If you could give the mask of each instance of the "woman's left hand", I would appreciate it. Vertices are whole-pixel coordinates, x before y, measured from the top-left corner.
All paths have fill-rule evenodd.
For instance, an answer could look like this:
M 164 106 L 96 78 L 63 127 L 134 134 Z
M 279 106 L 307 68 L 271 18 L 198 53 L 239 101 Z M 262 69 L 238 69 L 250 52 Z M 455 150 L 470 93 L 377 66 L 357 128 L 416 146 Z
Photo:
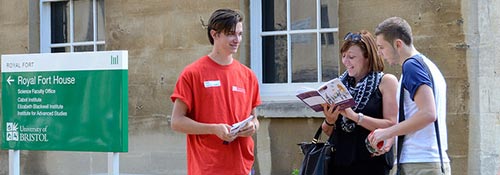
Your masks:
M 353 118 L 352 116 L 357 117 L 357 114 L 351 109 L 353 108 L 344 108 L 346 109 L 342 109 L 340 110 L 339 108 L 339 111 L 342 116 L 346 117 L 351 120 L 353 121 L 357 121 L 357 118 Z

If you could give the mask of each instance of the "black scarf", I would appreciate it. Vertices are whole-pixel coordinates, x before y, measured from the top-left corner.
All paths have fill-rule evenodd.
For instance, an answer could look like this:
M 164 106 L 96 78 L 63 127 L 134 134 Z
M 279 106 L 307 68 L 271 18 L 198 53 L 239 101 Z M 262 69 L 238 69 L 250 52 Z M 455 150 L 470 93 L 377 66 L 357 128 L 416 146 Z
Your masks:
M 356 83 L 354 78 L 348 75 L 346 70 L 340 77 L 340 79 L 344 85 L 348 88 L 348 90 L 355 100 L 356 104 L 353 108 L 354 111 L 359 111 L 363 110 L 367 103 L 370 99 L 372 93 L 374 93 L 378 86 L 383 75 L 383 72 L 377 72 L 373 71 L 369 72 L 366 76 Z M 355 127 L 355 123 L 351 120 L 347 119 L 346 117 L 342 117 L 342 129 L 347 132 L 352 132 Z

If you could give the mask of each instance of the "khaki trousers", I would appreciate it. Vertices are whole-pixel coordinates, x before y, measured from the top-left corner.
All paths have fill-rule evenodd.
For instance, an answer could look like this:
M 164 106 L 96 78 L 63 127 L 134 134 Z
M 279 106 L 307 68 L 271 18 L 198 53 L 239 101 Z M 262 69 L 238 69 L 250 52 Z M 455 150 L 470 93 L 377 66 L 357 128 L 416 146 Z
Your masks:
M 405 163 L 401 164 L 401 175 L 441 175 L 441 165 L 438 161 L 437 163 Z M 445 162 L 443 164 L 445 172 L 445 174 L 443 175 L 451 175 L 451 171 L 450 164 Z M 389 174 L 395 174 L 396 171 L 397 173 L 397 168 L 395 164 L 392 172 Z

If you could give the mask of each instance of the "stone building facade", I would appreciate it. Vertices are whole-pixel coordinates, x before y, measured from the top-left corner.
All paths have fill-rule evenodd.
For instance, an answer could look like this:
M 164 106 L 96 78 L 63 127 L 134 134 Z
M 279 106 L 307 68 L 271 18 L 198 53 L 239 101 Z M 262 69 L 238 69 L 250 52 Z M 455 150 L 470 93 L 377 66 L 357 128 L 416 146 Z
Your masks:
M 478 174 L 493 175 L 500 171 L 500 93 L 496 91 L 500 86 L 499 79 L 500 59 L 495 56 L 500 55 L 500 16 L 500 2 L 484 0 L 439 0 L 417 1 L 384 0 L 378 1 L 354 0 L 338 0 L 338 7 L 334 7 L 334 41 L 347 32 L 365 29 L 372 31 L 379 22 L 390 16 L 400 16 L 406 19 L 413 28 L 416 48 L 431 58 L 443 72 L 448 85 L 447 116 L 449 152 L 453 175 Z M 203 25 L 216 8 L 231 8 L 240 10 L 245 16 L 244 27 L 244 41 L 235 57 L 256 71 L 254 62 L 260 55 L 255 55 L 253 42 L 261 30 L 252 23 L 263 14 L 255 14 L 256 2 L 249 0 L 187 0 L 183 1 L 155 0 L 107 0 L 102 3 L 104 11 L 104 50 L 129 50 L 129 152 L 120 154 L 120 173 L 125 174 L 186 174 L 185 136 L 170 129 L 170 120 L 172 104 L 169 98 L 181 69 L 185 66 L 211 50 Z M 296 143 L 311 139 L 313 132 L 322 121 L 320 114 L 313 113 L 300 102 L 293 98 L 269 96 L 264 95 L 263 104 L 258 109 L 261 128 L 254 137 L 256 141 L 256 162 L 254 167 L 256 174 L 287 175 L 299 167 L 302 156 Z M 0 0 L 0 54 L 40 53 L 43 49 L 40 18 L 41 0 L 26 0 L 20 1 Z M 101 174 L 107 171 L 107 153 L 97 153 L 53 151 L 21 151 L 21 174 Z M 0 174 L 8 174 L 8 150 L 0 150 Z M 388 67 L 387 72 L 400 75 L 400 67 Z M 303 1 L 290 0 L 291 4 Z

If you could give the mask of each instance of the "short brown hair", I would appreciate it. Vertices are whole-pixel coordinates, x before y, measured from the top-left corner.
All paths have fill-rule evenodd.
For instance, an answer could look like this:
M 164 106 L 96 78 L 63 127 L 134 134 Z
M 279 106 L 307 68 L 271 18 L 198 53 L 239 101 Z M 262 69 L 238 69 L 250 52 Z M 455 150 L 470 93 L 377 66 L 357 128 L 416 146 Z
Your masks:
M 243 19 L 242 15 L 238 12 L 234 10 L 228 9 L 219 9 L 215 11 L 214 11 L 211 16 L 209 20 L 209 22 L 207 26 L 207 32 L 209 39 L 209 40 L 212 45 L 214 44 L 214 40 L 212 36 L 210 35 L 210 31 L 213 30 L 217 32 L 218 34 L 222 32 L 222 33 L 227 34 L 230 32 L 234 32 L 237 24 L 238 23 L 243 21 Z
M 361 36 L 361 41 L 353 41 L 348 39 L 346 40 L 345 41 L 341 47 L 340 52 L 341 54 L 345 52 L 351 47 L 355 45 L 361 48 L 364 57 L 368 59 L 369 65 L 369 69 L 372 71 L 383 71 L 384 69 L 384 62 L 382 58 L 378 55 L 376 43 L 374 38 L 372 34 L 369 32 L 365 30 L 361 30 L 361 31 L 357 33 L 353 33 L 356 35 L 356 34 Z
M 375 30 L 375 34 L 376 36 L 381 35 L 383 35 L 384 39 L 390 43 L 393 44 L 394 40 L 399 39 L 400 39 L 407 45 L 411 45 L 412 43 L 412 30 L 410 26 L 407 21 L 402 18 L 398 17 L 392 17 L 385 20 L 378 25 Z

